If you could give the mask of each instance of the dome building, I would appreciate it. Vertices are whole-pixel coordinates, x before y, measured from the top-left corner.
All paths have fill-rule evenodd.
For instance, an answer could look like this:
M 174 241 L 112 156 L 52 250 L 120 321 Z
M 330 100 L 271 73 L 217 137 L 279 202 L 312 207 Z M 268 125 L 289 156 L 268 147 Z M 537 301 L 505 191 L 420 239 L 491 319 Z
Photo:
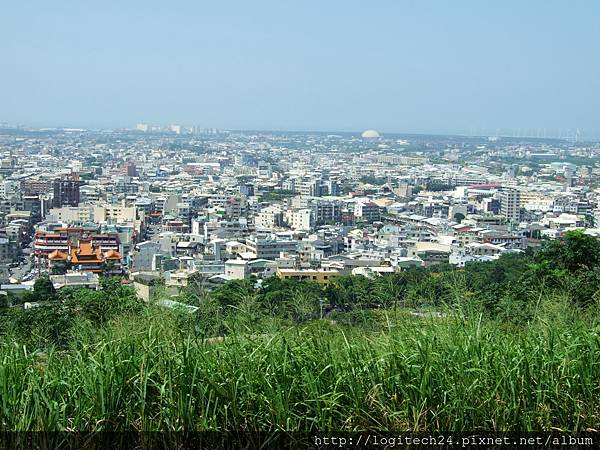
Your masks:
M 373 130 L 367 130 L 362 133 L 361 137 L 365 139 L 372 139 L 379 138 L 380 136 L 380 135 L 377 131 Z

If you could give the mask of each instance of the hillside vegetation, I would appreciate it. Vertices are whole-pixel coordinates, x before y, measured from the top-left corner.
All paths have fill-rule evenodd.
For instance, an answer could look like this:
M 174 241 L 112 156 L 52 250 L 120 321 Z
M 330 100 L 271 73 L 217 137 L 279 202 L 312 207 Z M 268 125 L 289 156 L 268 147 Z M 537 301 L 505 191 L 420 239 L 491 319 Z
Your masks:
M 325 288 L 311 283 L 270 279 L 257 288 L 253 280 L 232 282 L 210 292 L 200 278 L 176 300 L 200 307 L 196 313 L 138 302 L 130 287 L 105 279 L 101 291 L 63 290 L 56 292 L 42 278 L 27 300 L 42 302 L 42 306 L 26 310 L 5 304 L 0 310 L 0 420 L 2 430 L 294 430 L 306 431 L 377 430 L 582 430 L 600 427 L 600 291 L 600 242 L 580 233 L 571 233 L 563 241 L 554 241 L 536 253 L 505 256 L 495 262 L 472 264 L 463 269 L 438 266 L 371 280 L 361 277 L 343 277 Z

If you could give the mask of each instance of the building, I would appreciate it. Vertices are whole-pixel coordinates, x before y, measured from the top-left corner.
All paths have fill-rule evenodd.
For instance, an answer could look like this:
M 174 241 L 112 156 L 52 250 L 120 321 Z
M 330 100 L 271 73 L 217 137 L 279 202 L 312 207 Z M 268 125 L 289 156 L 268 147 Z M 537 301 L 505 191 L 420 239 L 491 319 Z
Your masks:
M 136 272 L 131 275 L 133 282 L 133 286 L 137 297 L 146 302 L 148 302 L 152 299 L 159 288 L 161 279 L 159 275 L 153 272 Z
M 247 202 L 245 198 L 237 196 L 235 196 L 227 199 L 224 205 L 225 214 L 228 218 L 233 219 L 238 219 L 246 216 L 247 212 Z
M 51 192 L 53 188 L 53 181 L 50 179 L 29 179 L 23 181 L 21 186 L 24 194 L 28 195 L 32 195 L 47 194 Z
M 56 290 L 66 287 L 86 288 L 91 289 L 98 290 L 100 286 L 99 275 L 92 272 L 69 272 L 59 275 L 51 275 L 50 278 Z
M 124 175 L 131 177 L 138 177 L 138 174 L 137 167 L 135 163 L 131 161 L 127 161 L 124 165 L 122 171 Z
M 136 207 L 134 206 L 126 207 L 128 206 L 107 204 L 108 205 L 94 207 L 93 216 L 95 222 L 122 223 L 131 222 L 136 222 L 137 216 Z
M 72 249 L 78 247 L 80 241 L 90 241 L 93 247 L 98 249 L 102 252 L 106 252 L 109 250 L 119 251 L 120 241 L 118 233 L 97 234 L 97 228 L 58 228 L 51 231 L 37 231 L 34 236 L 33 245 L 34 254 L 38 262 L 44 262 L 53 251 L 58 250 L 69 255 Z
M 55 179 L 53 182 L 53 208 L 60 208 L 64 206 L 73 206 L 75 207 L 79 205 L 80 197 L 80 183 L 78 175 L 73 174 L 65 179 Z
M 288 222 L 291 228 L 295 230 L 305 231 L 309 231 L 311 229 L 313 222 L 312 217 L 312 213 L 310 209 L 300 209 L 295 211 L 291 211 L 288 215 Z
M 294 185 L 294 192 L 302 196 L 319 197 L 322 195 L 321 184 L 321 179 L 319 178 L 304 177 L 303 179 L 297 180 Z
M 342 211 L 342 207 L 343 205 L 341 201 L 334 200 L 312 199 L 308 204 L 312 211 L 315 224 L 320 225 L 330 223 L 337 223 L 341 221 Z
M 500 192 L 500 212 L 503 217 L 505 217 L 508 222 L 519 222 L 521 214 L 520 205 L 520 192 L 514 189 L 506 189 Z
M 174 289 L 187 287 L 192 281 L 194 276 L 197 272 L 196 270 L 186 269 L 180 269 L 172 271 L 165 271 L 165 286 L 168 288 Z
M 331 280 L 340 275 L 339 270 L 328 269 L 291 269 L 279 268 L 277 271 L 277 276 L 281 279 L 285 280 L 290 279 L 301 281 L 312 281 L 321 284 L 328 284 Z
M 393 193 L 402 199 L 408 199 L 412 197 L 412 186 L 407 183 L 399 183 L 397 187 L 393 189 L 392 190 Z
M 10 263 L 16 261 L 20 254 L 20 248 L 18 244 L 18 241 L 10 237 L 6 234 L 0 232 L 0 263 Z
M 409 256 L 416 257 L 423 261 L 424 266 L 442 263 L 449 263 L 449 258 L 452 252 L 452 245 L 429 242 L 417 242 L 409 252 Z
M 47 218 L 53 221 L 65 223 L 90 223 L 95 221 L 95 209 L 97 208 L 90 205 L 84 205 L 80 206 L 65 206 L 52 208 L 49 212 Z
M 250 197 L 255 195 L 255 189 L 253 184 L 249 183 L 244 183 L 239 186 L 239 193 L 247 197 Z
M 226 261 L 225 260 L 224 268 L 225 276 L 229 279 L 246 279 L 249 273 L 248 261 L 236 259 L 231 259 Z
M 256 215 L 254 219 L 255 221 L 255 225 L 257 228 L 272 229 L 276 227 L 280 227 L 282 223 L 282 218 L 283 216 L 281 210 L 278 206 L 269 206 L 259 211 Z
M 160 254 L 160 243 L 157 241 L 144 241 L 136 244 L 132 255 L 132 261 L 131 266 L 133 270 L 140 271 L 148 271 L 152 270 L 154 258 L 154 256 Z
M 54 250 L 49 254 L 47 259 L 48 263 L 48 267 L 51 274 L 62 274 L 66 273 L 69 267 L 69 255 L 62 251 L 58 250 Z
M 381 212 L 380 207 L 376 203 L 372 202 L 357 202 L 355 209 L 355 216 L 361 220 L 365 222 L 372 223 L 380 220 L 380 216 Z
M 282 252 L 287 253 L 296 253 L 298 245 L 297 241 L 289 240 L 283 240 L 268 238 L 259 238 L 255 237 L 246 239 L 246 243 L 247 251 L 252 253 L 256 259 L 261 259 L 274 260 L 279 257 Z
M 121 274 L 121 257 L 120 253 L 111 249 L 103 253 L 99 246 L 93 244 L 90 238 L 89 240 L 79 240 L 77 247 L 73 246 L 70 253 L 70 264 L 73 269 L 77 271 L 84 272 L 103 273 L 111 275 L 116 275 Z

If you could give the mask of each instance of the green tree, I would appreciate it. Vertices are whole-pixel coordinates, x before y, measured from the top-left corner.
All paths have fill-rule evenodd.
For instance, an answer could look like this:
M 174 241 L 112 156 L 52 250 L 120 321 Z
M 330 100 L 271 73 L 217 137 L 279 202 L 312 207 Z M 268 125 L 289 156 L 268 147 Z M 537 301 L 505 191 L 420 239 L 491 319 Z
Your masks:
M 236 306 L 243 300 L 249 296 L 255 295 L 253 284 L 250 280 L 231 280 L 221 286 L 210 294 L 211 298 L 215 299 L 222 307 L 232 306 Z
M 574 273 L 581 270 L 592 270 L 600 265 L 600 240 L 591 236 L 584 234 L 581 230 L 571 231 L 566 233 L 563 239 L 552 241 L 548 243 L 536 254 L 535 259 L 536 263 L 559 269 L 564 269 L 570 273 Z
M 324 295 L 322 287 L 316 283 L 308 281 L 302 281 L 289 279 L 283 280 L 277 277 L 272 277 L 264 282 L 259 294 L 259 303 L 265 313 L 282 317 L 293 321 L 300 322 L 317 315 L 319 304 Z
M 28 300 L 29 301 L 35 301 L 33 302 L 52 300 L 55 296 L 56 290 L 51 280 L 48 276 L 42 276 L 35 281 L 32 294 Z
M 465 218 L 465 215 L 459 212 L 456 212 L 453 217 L 456 222 L 460 224 Z
M 200 273 L 194 273 L 188 281 L 188 285 L 183 291 L 181 296 L 183 302 L 191 305 L 198 306 L 206 300 L 210 291 L 208 278 Z

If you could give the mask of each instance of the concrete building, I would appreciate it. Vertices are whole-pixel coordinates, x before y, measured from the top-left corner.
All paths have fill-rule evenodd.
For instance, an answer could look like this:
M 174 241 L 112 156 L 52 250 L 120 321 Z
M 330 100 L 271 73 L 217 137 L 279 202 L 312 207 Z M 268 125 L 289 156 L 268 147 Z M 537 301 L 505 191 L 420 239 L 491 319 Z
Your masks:
M 232 259 L 225 261 L 224 265 L 225 275 L 228 279 L 244 279 L 249 275 L 248 261 L 236 259 Z
M 313 222 L 312 217 L 312 211 L 309 209 L 300 209 L 291 211 L 287 215 L 289 225 L 293 230 L 308 231 L 311 229 Z
M 360 220 L 365 222 L 372 223 L 380 220 L 381 214 L 381 210 L 379 206 L 373 202 L 368 201 L 366 202 L 357 202 L 354 213 L 356 218 Z
M 152 270 L 154 258 L 154 255 L 160 254 L 161 244 L 157 241 L 144 241 L 136 244 L 133 252 L 132 253 L 132 260 L 131 269 L 135 271 L 148 271 Z
M 80 198 L 80 184 L 79 177 L 75 173 L 65 178 L 59 179 L 55 179 L 53 183 L 53 207 L 58 208 L 64 206 L 78 206 Z
M 290 279 L 301 281 L 312 281 L 321 284 L 328 284 L 331 280 L 340 275 L 340 271 L 332 269 L 331 270 L 321 269 L 291 269 L 279 268 L 277 271 L 277 276 L 283 280 Z
M 506 218 L 507 221 L 512 223 L 519 222 L 521 214 L 520 196 L 520 192 L 515 189 L 506 189 L 500 192 L 500 205 L 501 207 L 500 212 L 502 216 Z
M 246 239 L 247 251 L 253 253 L 255 258 L 260 259 L 274 260 L 279 257 L 281 253 L 296 253 L 298 245 L 297 241 L 268 238 L 252 237 Z

